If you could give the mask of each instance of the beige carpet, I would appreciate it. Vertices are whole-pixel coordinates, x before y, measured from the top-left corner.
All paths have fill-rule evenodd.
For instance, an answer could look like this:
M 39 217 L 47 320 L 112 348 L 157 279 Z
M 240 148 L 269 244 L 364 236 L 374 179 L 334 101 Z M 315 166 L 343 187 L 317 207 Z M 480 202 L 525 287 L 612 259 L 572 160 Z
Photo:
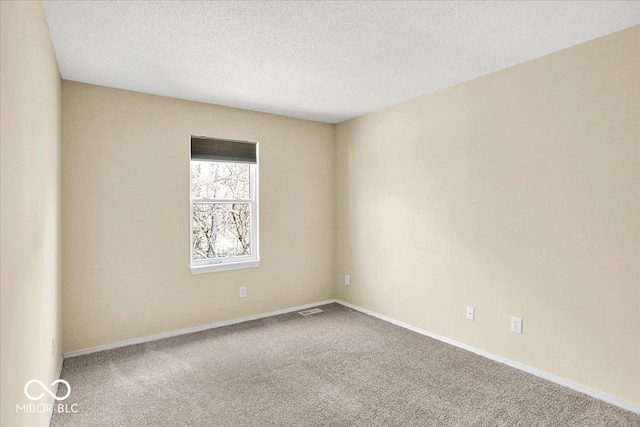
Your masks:
M 303 317 L 295 313 L 64 360 L 62 375 L 71 384 L 72 392 L 65 404 L 78 404 L 76 414 L 56 413 L 51 421 L 53 426 L 426 426 L 640 426 L 640 416 L 487 359 L 338 305 L 323 306 L 324 313 Z

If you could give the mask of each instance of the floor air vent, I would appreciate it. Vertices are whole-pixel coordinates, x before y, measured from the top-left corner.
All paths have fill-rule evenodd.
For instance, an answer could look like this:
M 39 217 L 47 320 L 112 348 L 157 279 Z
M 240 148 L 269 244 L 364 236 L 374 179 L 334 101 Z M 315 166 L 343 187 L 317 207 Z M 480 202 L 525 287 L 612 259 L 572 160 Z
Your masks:
M 310 309 L 299 312 L 299 314 L 303 316 L 307 316 L 323 312 L 324 311 L 318 308 L 313 308 L 311 309 Z

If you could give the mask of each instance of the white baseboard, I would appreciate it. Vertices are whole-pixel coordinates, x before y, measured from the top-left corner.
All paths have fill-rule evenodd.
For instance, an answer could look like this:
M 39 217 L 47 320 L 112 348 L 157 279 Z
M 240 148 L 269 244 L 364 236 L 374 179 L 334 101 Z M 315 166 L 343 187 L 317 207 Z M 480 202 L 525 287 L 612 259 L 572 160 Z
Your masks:
M 283 309 L 224 321 L 162 333 L 118 342 L 64 353 L 64 358 L 70 358 L 112 349 L 148 342 L 206 330 L 232 325 L 248 321 L 256 320 L 273 316 L 302 310 L 336 302 L 337 301 L 332 299 Z
M 572 381 L 511 360 L 459 342 L 402 322 L 363 308 L 341 300 L 334 301 L 344 306 L 404 328 L 466 350 L 495 361 L 534 375 L 555 383 L 603 401 L 640 415 L 640 405 L 635 404 L 588 387 Z
M 331 303 L 336 303 L 418 333 L 466 350 L 495 361 L 534 375 L 539 377 L 635 413 L 640 415 L 640 405 L 635 404 L 588 387 L 570 380 L 551 374 L 523 364 L 488 352 L 445 337 L 422 329 L 341 300 L 329 299 L 322 301 L 288 308 L 199 326 L 147 336 L 65 353 L 63 358 L 70 358 L 78 356 L 172 337 L 236 324 L 244 322 L 302 310 Z M 61 360 L 58 377 L 62 368 Z
M 57 370 L 57 374 L 55 377 L 54 381 L 58 380 L 60 379 L 63 365 L 64 357 L 60 357 L 60 358 Z M 47 421 L 45 425 L 45 427 L 49 427 L 51 423 L 53 412 L 49 412 L 48 415 Z M 56 402 L 55 398 L 51 397 L 50 398 L 50 402 L 52 408 L 56 403 Z M 59 383 L 57 383 L 54 392 L 54 394 L 58 395 L 57 394 Z

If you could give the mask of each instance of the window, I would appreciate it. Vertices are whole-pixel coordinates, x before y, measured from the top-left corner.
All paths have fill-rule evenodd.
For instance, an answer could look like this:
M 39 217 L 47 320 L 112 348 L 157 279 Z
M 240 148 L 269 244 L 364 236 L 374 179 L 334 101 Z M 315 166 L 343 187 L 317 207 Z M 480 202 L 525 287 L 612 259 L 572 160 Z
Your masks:
M 255 267 L 259 267 L 258 244 L 257 167 L 257 143 L 215 139 L 200 137 L 192 137 L 191 142 L 190 193 L 191 205 L 191 274 Z

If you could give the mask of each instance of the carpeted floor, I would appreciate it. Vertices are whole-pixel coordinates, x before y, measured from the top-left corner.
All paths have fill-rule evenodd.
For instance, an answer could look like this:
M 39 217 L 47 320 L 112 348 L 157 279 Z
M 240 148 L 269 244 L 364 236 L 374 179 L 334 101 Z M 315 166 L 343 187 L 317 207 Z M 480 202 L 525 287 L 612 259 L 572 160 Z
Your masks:
M 412 332 L 336 304 L 323 306 L 324 313 L 303 317 L 294 313 L 64 360 L 62 375 L 71 385 L 72 395 L 64 402 L 69 406 L 77 402 L 78 413 L 55 413 L 51 426 L 436 426 L 640 426 L 640 416 L 463 350 Z

